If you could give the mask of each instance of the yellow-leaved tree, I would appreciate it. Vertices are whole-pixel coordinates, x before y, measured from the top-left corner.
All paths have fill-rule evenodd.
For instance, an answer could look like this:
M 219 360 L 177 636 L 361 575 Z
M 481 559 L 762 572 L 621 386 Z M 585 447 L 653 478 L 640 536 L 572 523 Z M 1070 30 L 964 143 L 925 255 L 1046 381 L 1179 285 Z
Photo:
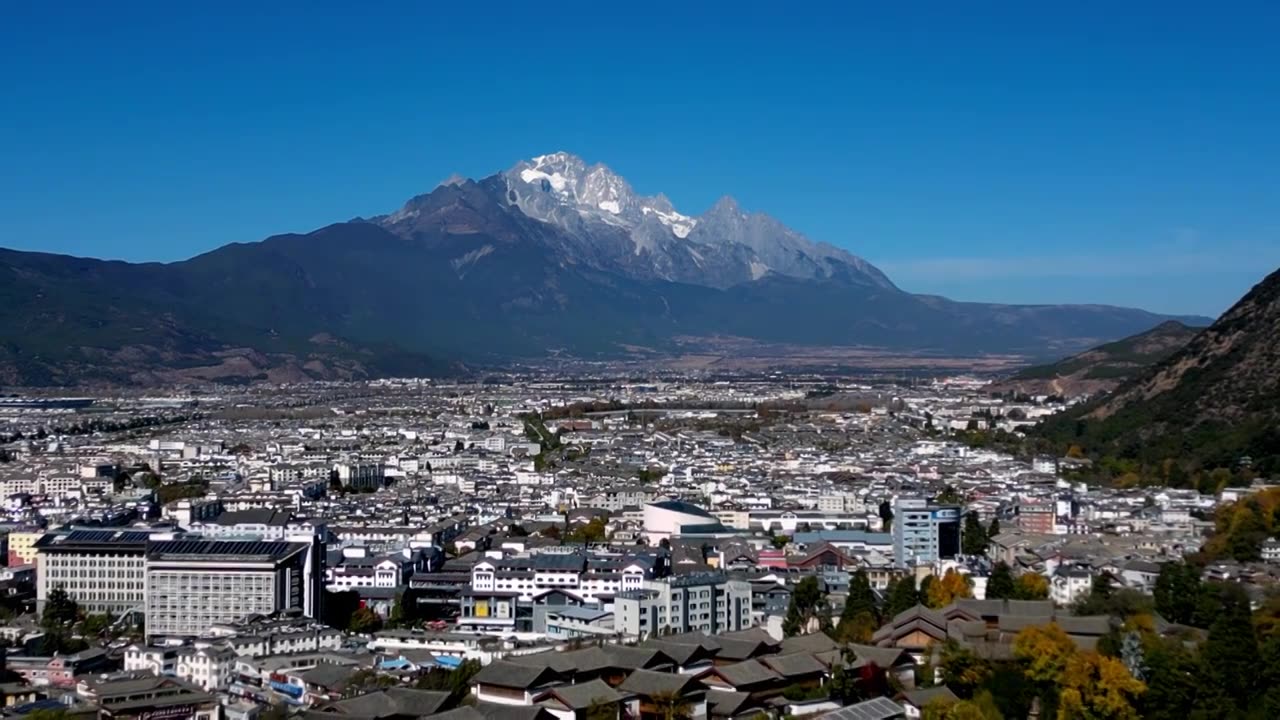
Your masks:
M 972 598 L 972 581 L 965 575 L 957 572 L 953 569 L 948 569 L 941 579 L 935 577 L 929 585 L 925 604 L 932 608 L 941 608 L 951 603 L 957 598 Z
M 1062 677 L 1057 716 L 1061 720 L 1084 718 L 1103 720 L 1137 720 L 1140 716 L 1135 707 L 1135 702 L 1146 690 L 1145 684 L 1133 677 L 1122 661 L 1094 652 L 1075 653 L 1069 660 Z
M 1049 625 L 1029 627 L 1019 632 L 1014 642 L 1014 656 L 1025 664 L 1024 674 L 1033 682 L 1045 685 L 1054 685 L 1060 682 L 1069 660 L 1076 652 L 1076 646 L 1067 634 L 1057 625 Z
M 1018 576 L 1015 582 L 1017 598 L 1027 600 L 1040 600 L 1048 598 L 1050 590 L 1048 580 L 1044 576 L 1034 572 L 1028 572 Z
M 1024 675 L 1044 692 L 1057 692 L 1057 720 L 1137 720 L 1140 716 L 1135 707 L 1136 700 L 1146 691 L 1145 685 L 1134 677 L 1121 661 L 1092 651 L 1080 652 L 1069 636 L 1059 626 L 1051 625 L 1025 628 L 1014 640 L 1014 655 L 1022 663 Z

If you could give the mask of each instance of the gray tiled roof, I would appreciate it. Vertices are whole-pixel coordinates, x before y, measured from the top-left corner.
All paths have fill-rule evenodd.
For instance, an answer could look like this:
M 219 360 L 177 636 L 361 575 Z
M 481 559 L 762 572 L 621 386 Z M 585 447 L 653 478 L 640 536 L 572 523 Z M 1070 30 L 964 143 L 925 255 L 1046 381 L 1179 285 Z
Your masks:
M 543 697 L 545 698 L 553 695 L 561 700 L 568 708 L 576 710 L 587 708 L 598 702 L 615 703 L 625 698 L 603 680 L 595 679 L 587 682 L 550 688 Z
M 619 685 L 619 690 L 649 696 L 665 692 L 683 692 L 691 682 L 701 687 L 702 685 L 689 676 L 685 675 L 644 670 L 636 670 L 628 676 L 626 680 Z
M 775 683 L 781 681 L 781 676 L 763 664 L 755 660 L 748 661 L 717 667 L 708 671 L 719 675 L 736 688 L 752 687 L 768 683 Z

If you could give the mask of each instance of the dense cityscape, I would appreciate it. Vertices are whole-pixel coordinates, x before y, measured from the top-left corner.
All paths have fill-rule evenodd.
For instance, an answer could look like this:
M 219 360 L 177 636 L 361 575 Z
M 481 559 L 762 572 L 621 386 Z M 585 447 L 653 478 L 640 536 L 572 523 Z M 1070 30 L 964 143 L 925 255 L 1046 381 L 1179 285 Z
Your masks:
M 984 702 L 1010 717 L 1040 712 L 1047 682 L 1064 686 L 1051 702 L 1095 703 L 1102 695 L 1133 705 L 1157 667 L 1136 667 L 1132 643 L 1204 644 L 1236 601 L 1280 615 L 1272 593 L 1280 568 L 1280 542 L 1235 534 L 1226 550 L 1213 547 L 1215 512 L 1248 498 L 1274 507 L 1273 490 L 1228 476 L 1215 491 L 1087 482 L 1089 459 L 984 448 L 983 437 L 1014 437 L 1068 405 L 1061 398 L 993 396 L 988 381 L 959 376 L 904 382 L 765 377 L 696 381 L 502 376 L 471 383 L 413 380 L 207 388 L 182 394 L 6 398 L 3 420 L 4 578 L 6 714 L 249 720 L 293 714 L 371 718 L 758 718 L 832 713 L 838 718 L 938 716 Z M 1046 647 L 1059 648 L 1062 676 L 1034 675 Z M 994 696 L 985 684 L 1005 673 L 1023 685 Z
M 1280 72 L 1280 3 L 1043 4 L 1035 3 L 117 3 L 5 2 L 0 45 L 0 720 L 1280 720 Z

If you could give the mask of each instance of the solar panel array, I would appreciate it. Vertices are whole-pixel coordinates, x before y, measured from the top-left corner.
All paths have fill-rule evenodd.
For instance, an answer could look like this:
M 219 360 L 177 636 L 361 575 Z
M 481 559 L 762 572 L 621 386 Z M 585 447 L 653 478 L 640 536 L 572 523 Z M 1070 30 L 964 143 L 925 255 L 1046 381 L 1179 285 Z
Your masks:
M 243 541 L 179 539 L 152 543 L 148 548 L 150 556 L 170 555 L 239 558 L 251 557 L 260 558 L 280 559 L 288 556 L 302 548 L 303 544 L 280 541 Z

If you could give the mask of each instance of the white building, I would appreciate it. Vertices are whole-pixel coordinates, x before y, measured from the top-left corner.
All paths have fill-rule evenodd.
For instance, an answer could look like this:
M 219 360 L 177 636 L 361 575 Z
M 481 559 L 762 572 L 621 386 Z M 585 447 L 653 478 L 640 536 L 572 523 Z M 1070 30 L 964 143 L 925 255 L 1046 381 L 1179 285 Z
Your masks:
M 120 615 L 142 609 L 146 595 L 144 569 L 147 543 L 153 536 L 171 538 L 171 533 L 156 534 L 143 530 L 74 529 L 46 534 L 35 543 L 37 572 L 37 604 L 41 610 L 54 588 L 60 588 L 86 612 Z
M 614 602 L 615 630 L 626 635 L 643 638 L 670 632 L 703 631 L 712 634 L 741 630 L 751 626 L 751 586 L 747 582 L 730 580 L 720 571 L 673 576 L 645 582 L 642 588 L 617 594 Z
M 147 549 L 145 569 L 145 596 L 146 630 L 148 636 L 201 636 L 214 624 L 235 622 L 253 614 L 268 614 L 295 607 L 311 618 L 318 615 L 321 592 L 320 555 L 323 551 L 321 543 L 246 540 L 228 541 L 197 539 L 153 542 Z
M 1050 598 L 1059 606 L 1065 607 L 1073 604 L 1090 593 L 1092 583 L 1092 576 L 1090 572 L 1084 569 L 1064 566 L 1059 566 L 1050 579 Z

